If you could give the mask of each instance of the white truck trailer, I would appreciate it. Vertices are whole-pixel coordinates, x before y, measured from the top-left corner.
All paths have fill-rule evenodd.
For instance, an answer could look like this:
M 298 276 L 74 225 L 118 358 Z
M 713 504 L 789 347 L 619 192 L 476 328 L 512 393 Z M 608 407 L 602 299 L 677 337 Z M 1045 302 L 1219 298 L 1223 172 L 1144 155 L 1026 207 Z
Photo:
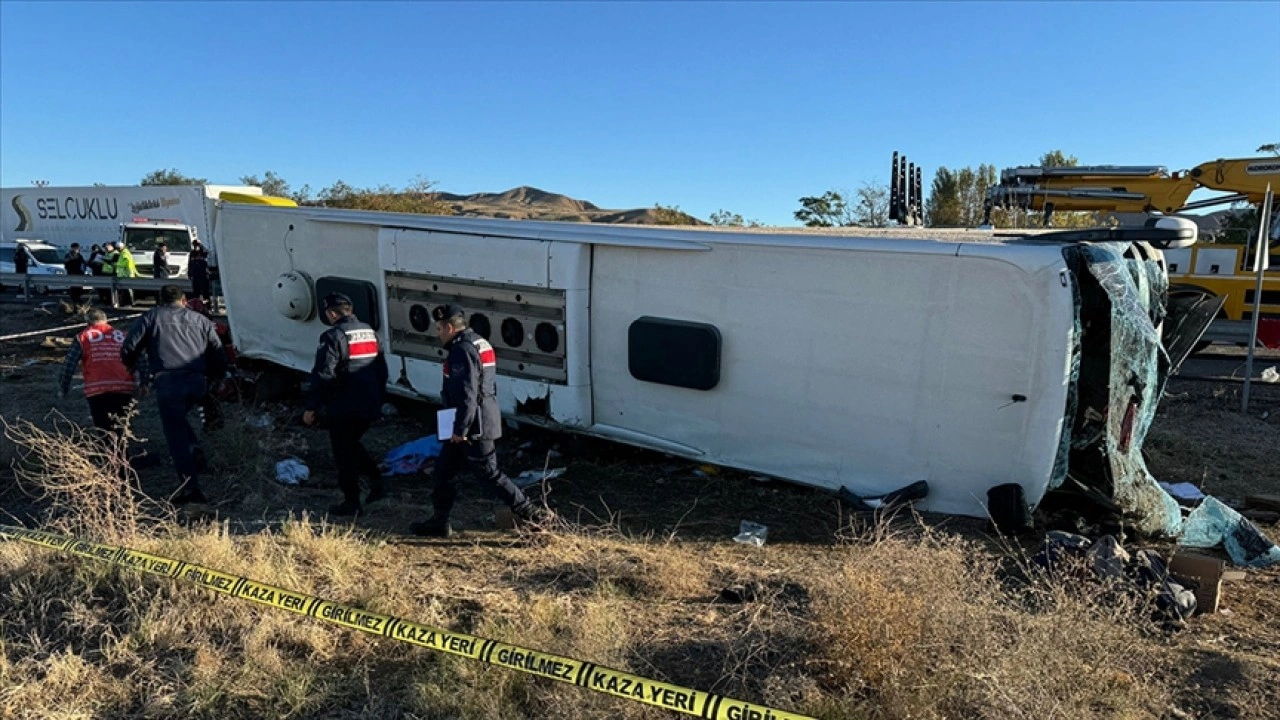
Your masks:
M 122 241 L 133 252 L 140 275 L 151 277 L 152 254 L 158 242 L 165 241 L 168 245 L 170 270 L 173 276 L 185 276 L 193 239 L 210 246 L 216 219 L 218 198 L 225 192 L 244 196 L 262 196 L 262 188 L 251 186 L 193 185 L 189 186 L 116 186 L 0 188 L 0 241 L 11 242 L 21 239 L 38 240 L 64 249 L 78 241 L 86 255 L 93 244 Z
M 453 301 L 467 309 L 471 325 L 497 348 L 500 408 L 513 420 L 579 432 L 867 498 L 925 480 L 930 488 L 922 509 L 985 517 L 992 488 L 1016 486 L 1030 508 L 1070 477 L 1115 500 L 1142 530 L 1173 533 L 1181 522 L 1178 507 L 1145 470 L 1140 449 L 1171 363 L 1161 341 L 1166 277 L 1160 249 L 1194 242 L 1194 229 L 1104 230 L 971 242 L 943 232 L 916 230 L 916 238 L 710 231 L 446 217 L 322 209 L 226 205 L 216 235 L 229 317 L 240 354 L 304 372 L 312 366 L 316 338 L 324 329 L 316 303 L 329 291 L 350 295 L 359 317 L 375 327 L 389 353 L 393 391 L 438 400 L 444 352 L 433 336 L 430 308 Z

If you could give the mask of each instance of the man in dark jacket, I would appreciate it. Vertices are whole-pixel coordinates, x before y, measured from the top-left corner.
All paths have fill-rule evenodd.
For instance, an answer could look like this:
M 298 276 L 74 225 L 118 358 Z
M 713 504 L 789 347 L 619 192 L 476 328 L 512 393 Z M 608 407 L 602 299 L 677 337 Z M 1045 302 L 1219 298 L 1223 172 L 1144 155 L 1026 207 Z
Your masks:
M 193 240 L 192 247 L 189 257 L 188 274 L 191 280 L 193 289 L 193 294 L 207 304 L 211 301 L 211 283 L 208 260 L 208 253 L 199 240 Z
M 180 480 L 178 494 L 171 500 L 176 504 L 205 501 L 198 479 L 199 466 L 203 458 L 198 439 L 187 419 L 188 412 L 200 403 L 207 391 L 208 377 L 221 379 L 225 374 L 225 356 L 214 323 L 207 318 L 187 308 L 185 295 L 179 287 L 167 284 L 159 292 L 159 305 L 142 316 L 129 331 L 121 350 L 121 357 L 128 370 L 134 371 L 143 352 L 147 353 L 164 434 Z
M 323 406 L 326 412 L 334 461 L 338 471 L 338 483 L 344 497 L 343 502 L 330 508 L 329 513 L 335 516 L 352 516 L 362 511 L 359 480 L 362 475 L 369 480 L 370 491 L 365 500 L 367 505 L 385 497 L 385 488 L 377 465 L 362 444 L 361 438 L 380 415 L 389 370 L 375 330 L 355 317 L 350 298 L 340 293 L 330 293 L 323 301 L 325 321 L 332 327 L 321 335 L 311 376 L 311 392 L 302 421 L 309 426 L 315 424 L 316 411 Z
M 170 277 L 168 248 L 166 242 L 160 242 L 153 253 L 152 260 L 152 274 L 153 278 L 162 279 L 166 279 Z
M 69 250 L 64 257 L 64 269 L 67 275 L 84 275 L 86 270 L 86 263 L 85 259 L 81 253 L 81 249 L 79 243 L 72 243 Z M 78 286 L 73 286 L 69 288 L 69 294 L 72 301 L 78 305 L 81 301 L 83 296 L 83 289 Z
M 548 509 L 530 501 L 498 467 L 495 442 L 502 434 L 502 421 L 496 397 L 496 354 L 489 342 L 467 327 L 464 312 L 460 306 L 451 303 L 432 309 L 432 317 L 436 322 L 436 334 L 448 352 L 443 369 L 442 402 L 456 411 L 451 437 L 440 436 L 443 447 L 435 465 L 433 496 L 434 514 L 425 522 L 413 523 L 409 530 L 418 535 L 433 537 L 449 537 L 452 533 L 449 517 L 456 498 L 456 474 L 466 460 L 470 460 L 478 465 L 485 479 L 494 485 L 515 516 L 526 521 L 546 523 L 555 517 Z
M 13 260 L 15 273 L 21 275 L 27 275 L 29 271 L 30 257 L 27 252 L 25 244 L 21 243 L 17 243 L 15 247 Z M 27 284 L 25 280 L 20 290 L 23 299 L 27 298 Z

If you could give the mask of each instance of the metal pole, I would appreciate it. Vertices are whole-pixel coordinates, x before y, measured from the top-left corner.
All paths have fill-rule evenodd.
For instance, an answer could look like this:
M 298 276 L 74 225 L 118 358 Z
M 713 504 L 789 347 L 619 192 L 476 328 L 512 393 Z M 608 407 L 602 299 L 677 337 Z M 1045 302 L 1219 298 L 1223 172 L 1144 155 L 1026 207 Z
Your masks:
M 1253 362 L 1259 326 L 1260 310 L 1264 276 L 1269 260 L 1269 223 L 1273 205 L 1274 196 L 1270 183 L 1268 183 L 1265 197 L 1260 207 L 1261 215 L 1255 255 L 1256 285 L 1253 300 L 1250 334 L 1245 369 L 1245 381 L 1242 396 L 1242 413 L 1247 413 L 1248 409 L 1253 368 Z

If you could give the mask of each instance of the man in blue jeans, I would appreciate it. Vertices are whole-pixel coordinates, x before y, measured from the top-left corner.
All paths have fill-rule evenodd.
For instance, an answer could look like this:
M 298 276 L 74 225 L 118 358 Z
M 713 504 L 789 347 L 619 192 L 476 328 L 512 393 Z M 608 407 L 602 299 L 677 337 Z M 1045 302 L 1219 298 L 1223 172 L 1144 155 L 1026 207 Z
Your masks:
M 185 295 L 179 287 L 167 284 L 159 290 L 158 306 L 144 314 L 131 328 L 121 349 L 121 358 L 128 369 L 134 372 L 143 351 L 147 354 L 163 430 L 180 482 L 178 492 L 171 500 L 176 504 L 206 502 L 197 477 L 203 456 L 198 439 L 187 419 L 190 410 L 200 404 L 208 391 L 208 378 L 222 379 L 226 370 L 225 356 L 213 321 L 187 308 Z

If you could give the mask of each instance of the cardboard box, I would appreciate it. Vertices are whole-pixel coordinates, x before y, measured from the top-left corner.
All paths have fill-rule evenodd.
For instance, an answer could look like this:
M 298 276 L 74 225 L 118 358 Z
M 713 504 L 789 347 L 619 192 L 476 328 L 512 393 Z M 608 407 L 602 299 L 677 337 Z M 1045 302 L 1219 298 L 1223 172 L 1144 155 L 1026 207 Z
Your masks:
M 1219 606 L 1225 561 L 1220 559 L 1186 552 L 1176 552 L 1168 564 L 1169 573 L 1178 581 L 1194 591 L 1197 601 L 1197 613 L 1216 613 Z

